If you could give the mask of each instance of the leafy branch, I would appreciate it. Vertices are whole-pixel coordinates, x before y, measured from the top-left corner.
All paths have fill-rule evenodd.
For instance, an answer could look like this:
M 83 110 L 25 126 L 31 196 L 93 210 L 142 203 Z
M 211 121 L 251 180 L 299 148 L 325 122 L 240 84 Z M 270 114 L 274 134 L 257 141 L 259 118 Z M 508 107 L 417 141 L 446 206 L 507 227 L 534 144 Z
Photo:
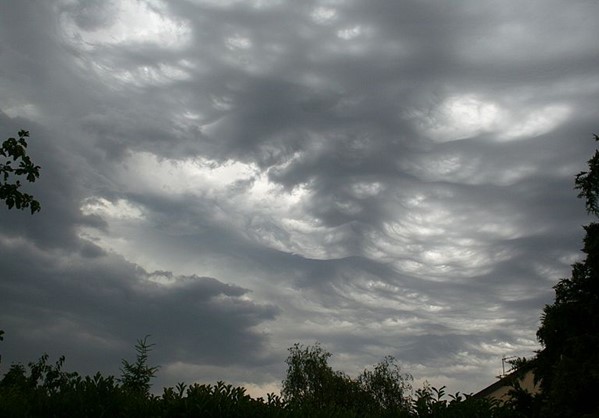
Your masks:
M 10 210 L 14 207 L 22 210 L 30 207 L 31 215 L 41 210 L 41 205 L 32 195 L 19 191 L 22 185 L 19 179 L 22 175 L 28 182 L 34 183 L 39 176 L 40 166 L 35 165 L 31 160 L 26 151 L 29 132 L 21 129 L 18 133 L 18 139 L 11 137 L 4 141 L 0 150 L 0 156 L 5 157 L 4 162 L 0 162 L 0 200 L 4 200 Z

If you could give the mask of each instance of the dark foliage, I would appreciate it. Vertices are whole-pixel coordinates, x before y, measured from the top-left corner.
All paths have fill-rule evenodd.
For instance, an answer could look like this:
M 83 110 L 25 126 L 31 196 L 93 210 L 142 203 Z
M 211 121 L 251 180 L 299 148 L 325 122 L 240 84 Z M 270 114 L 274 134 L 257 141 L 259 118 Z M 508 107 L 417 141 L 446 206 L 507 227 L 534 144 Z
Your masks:
M 123 389 L 130 392 L 135 395 L 147 396 L 151 387 L 150 382 L 160 367 L 154 366 L 149 366 L 148 361 L 149 353 L 155 344 L 148 344 L 147 340 L 149 336 L 147 336 L 143 339 L 139 339 L 135 345 L 136 355 L 136 362 L 130 363 L 126 360 L 122 359 L 121 377 L 119 380 L 122 384 Z
M 9 209 L 15 208 L 23 210 L 29 208 L 32 214 L 41 210 L 41 204 L 31 195 L 20 191 L 21 186 L 20 177 L 24 178 L 29 182 L 35 182 L 39 175 L 40 167 L 34 164 L 31 160 L 26 151 L 27 145 L 26 138 L 30 137 L 28 131 L 20 130 L 18 133 L 19 138 L 17 139 L 11 137 L 2 143 L 0 150 L 0 155 L 6 159 L 0 163 L 0 200 L 4 200 Z M 18 166 L 12 166 L 18 163 Z
M 413 402 L 413 408 L 411 417 L 424 418 L 459 418 L 464 417 L 475 418 L 511 418 L 526 417 L 517 411 L 511 403 L 502 403 L 494 399 L 484 398 L 476 398 L 471 395 L 457 393 L 453 395 L 449 395 L 449 399 L 446 399 L 445 387 L 436 388 L 425 385 L 424 387 L 416 391 L 416 396 Z
M 580 172 L 576 177 L 575 184 L 575 189 L 580 190 L 578 197 L 580 198 L 584 198 L 586 207 L 589 214 L 599 215 L 599 207 L 598 203 L 599 193 L 599 150 L 596 150 L 594 155 L 588 162 L 589 171 Z M 599 141 L 599 136 L 595 135 L 594 136 L 595 141 Z
M 402 372 L 394 357 L 390 356 L 386 356 L 383 360 L 376 365 L 372 371 L 367 369 L 358 377 L 357 381 L 361 389 L 367 396 L 371 409 L 375 409 L 388 414 L 398 414 L 402 411 L 409 411 L 411 404 L 412 376 Z
M 599 224 L 591 223 L 584 227 L 586 234 L 582 251 L 587 255 L 584 260 L 573 265 L 571 277 L 562 279 L 554 286 L 555 294 L 555 302 L 544 308 L 541 326 L 536 334 L 543 347 L 535 360 L 535 375 L 540 381 L 543 394 L 542 416 L 553 417 L 566 417 L 599 416 L 599 398 L 594 396 L 599 383 Z M 599 149 L 588 162 L 589 171 L 579 173 L 575 181 L 576 189 L 580 190 L 579 197 L 585 198 L 587 211 L 592 215 L 599 216 Z M 595 140 L 599 141 L 599 137 L 595 134 Z
M 487 418 L 518 417 L 523 416 L 516 411 L 513 404 L 504 404 L 484 398 L 475 398 L 470 395 L 455 394 L 446 401 L 444 388 L 437 389 L 426 386 L 420 389 L 412 397 L 411 376 L 402 372 L 394 357 L 386 357 L 371 370 L 367 369 L 355 380 L 340 372 L 335 371 L 327 364 L 331 355 L 318 344 L 307 347 L 297 344 L 289 349 L 290 354 L 286 361 L 288 368 L 282 391 L 287 410 L 300 416 L 345 417 L 400 417 L 424 418 L 483 417 Z
M 158 368 L 147 366 L 149 346 L 144 338 L 136 344 L 137 359 L 135 363 L 123 362 L 123 375 L 119 380 L 111 376 L 105 377 L 100 374 L 82 377 L 78 373 L 63 371 L 64 357 L 53 364 L 49 363 L 47 354 L 27 365 L 13 364 L 0 380 L 0 417 L 131 417 L 298 418 L 359 418 L 389 417 L 424 418 L 481 417 L 497 418 L 521 416 L 509 405 L 501 405 L 496 402 L 457 394 L 445 400 L 444 388 L 438 389 L 427 387 L 416 391 L 416 398 L 411 397 L 410 376 L 401 372 L 394 359 L 387 357 L 371 371 L 366 370 L 355 380 L 342 373 L 333 371 L 327 364 L 330 354 L 319 346 L 307 347 L 296 345 L 290 349 L 289 372 L 284 384 L 284 399 L 272 393 L 265 398 L 254 399 L 242 388 L 219 382 L 215 385 L 179 383 L 176 387 L 165 388 L 160 396 L 149 393 L 149 382 Z

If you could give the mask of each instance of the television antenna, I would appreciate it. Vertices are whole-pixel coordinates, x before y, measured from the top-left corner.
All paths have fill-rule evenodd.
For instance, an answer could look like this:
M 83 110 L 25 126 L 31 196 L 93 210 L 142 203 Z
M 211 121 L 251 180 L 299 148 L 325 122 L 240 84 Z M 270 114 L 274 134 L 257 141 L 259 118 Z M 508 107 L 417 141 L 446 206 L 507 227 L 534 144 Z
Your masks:
M 502 378 L 506 376 L 507 375 L 506 372 L 506 363 L 509 364 L 509 360 L 515 359 L 518 357 L 516 356 L 506 356 L 502 357 L 502 374 L 498 377 Z M 512 369 L 513 371 L 513 367 L 512 367 L 507 371 L 509 373 Z

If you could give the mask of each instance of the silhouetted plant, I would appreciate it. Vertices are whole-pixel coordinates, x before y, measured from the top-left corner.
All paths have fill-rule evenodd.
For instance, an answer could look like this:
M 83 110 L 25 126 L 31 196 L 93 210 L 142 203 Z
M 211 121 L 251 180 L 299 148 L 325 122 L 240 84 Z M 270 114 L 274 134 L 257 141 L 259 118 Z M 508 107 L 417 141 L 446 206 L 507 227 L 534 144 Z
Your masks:
M 150 382 L 154 377 L 159 368 L 158 366 L 148 366 L 149 353 L 155 344 L 148 344 L 147 340 L 150 335 L 138 340 L 135 346 L 136 354 L 136 361 L 131 363 L 124 359 L 122 361 L 121 376 L 120 381 L 124 389 L 135 393 L 147 396 L 151 386 Z
M 571 277 L 562 279 L 554 286 L 555 294 L 554 303 L 545 306 L 537 336 L 543 348 L 534 360 L 534 375 L 540 382 L 544 404 L 542 414 L 549 417 L 576 417 L 588 414 L 599 417 L 599 400 L 595 393 L 599 383 L 599 293 L 599 224 L 593 222 L 583 228 L 586 232 L 583 251 L 586 255 L 584 260 L 573 264 Z M 579 197 L 585 198 L 586 207 L 589 214 L 599 216 L 599 150 L 596 150 L 593 156 L 588 162 L 588 170 L 577 174 L 574 187 L 580 191 Z M 595 140 L 599 142 L 599 137 L 594 135 Z
M 0 163 L 0 200 L 4 200 L 9 209 L 13 208 L 22 209 L 30 208 L 32 214 L 41 210 L 41 204 L 31 195 L 20 191 L 21 185 L 19 177 L 23 176 L 28 182 L 35 182 L 39 175 L 40 167 L 34 164 L 26 153 L 27 143 L 26 138 L 29 138 L 29 132 L 21 129 L 18 133 L 19 139 L 9 138 L 3 142 L 0 148 L 0 155 L 7 159 Z M 18 162 L 18 167 L 11 165 Z
M 370 397 L 377 407 L 383 411 L 394 412 L 409 410 L 411 402 L 411 393 L 412 387 L 410 382 L 413 380 L 411 374 L 403 373 L 395 358 L 391 356 L 386 356 L 381 362 L 376 365 L 372 371 L 366 369 L 358 378 L 358 382 L 363 391 Z
M 446 398 L 445 386 L 438 388 L 426 384 L 421 388 L 416 391 L 416 396 L 413 402 L 413 406 L 412 417 L 423 418 L 511 418 L 524 417 L 509 404 L 505 404 L 495 399 L 483 398 L 477 398 L 469 394 L 465 394 L 457 393 Z
M 411 403 L 409 398 L 411 377 L 402 373 L 392 357 L 387 357 L 372 370 L 366 370 L 355 380 L 340 372 L 333 371 L 328 364 L 329 353 L 320 346 L 306 347 L 297 344 L 290 349 L 290 357 L 287 362 L 292 373 L 285 386 L 287 399 L 269 393 L 266 398 L 252 399 L 243 388 L 220 382 L 214 385 L 180 383 L 173 387 L 164 389 L 161 397 L 149 394 L 149 383 L 158 368 L 148 366 L 148 353 L 152 347 L 145 338 L 136 343 L 137 362 L 131 363 L 123 360 L 122 377 L 116 380 L 113 376 L 104 377 L 99 373 L 91 377 L 63 371 L 64 356 L 53 364 L 49 363 L 47 354 L 26 366 L 14 363 L 0 381 L 0 417 L 59 417 L 66 416 L 89 417 L 211 417 L 234 418 L 376 418 L 382 417 L 409 418 L 501 418 L 525 416 L 511 405 L 502 405 L 496 401 L 458 394 L 446 398 L 445 388 L 436 389 L 426 386 L 416 391 L 416 397 Z M 317 388 L 325 391 L 321 396 L 313 393 Z M 299 394 L 302 398 L 292 398 L 289 394 Z

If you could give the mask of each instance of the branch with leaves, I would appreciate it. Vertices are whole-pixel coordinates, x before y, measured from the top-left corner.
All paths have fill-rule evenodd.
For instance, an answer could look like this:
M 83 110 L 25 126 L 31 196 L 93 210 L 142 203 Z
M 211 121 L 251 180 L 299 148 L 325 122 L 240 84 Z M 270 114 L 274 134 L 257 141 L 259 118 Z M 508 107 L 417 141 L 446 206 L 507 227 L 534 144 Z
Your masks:
M 10 210 L 14 207 L 22 210 L 29 208 L 33 214 L 41 210 L 41 204 L 31 195 L 20 191 L 21 185 L 20 178 L 24 178 L 29 182 L 34 183 L 39 176 L 40 166 L 35 165 L 31 160 L 26 151 L 29 132 L 21 129 L 18 133 L 18 139 L 10 138 L 3 142 L 0 151 L 0 155 L 6 159 L 2 162 L 0 160 L 0 200 L 4 200 Z

